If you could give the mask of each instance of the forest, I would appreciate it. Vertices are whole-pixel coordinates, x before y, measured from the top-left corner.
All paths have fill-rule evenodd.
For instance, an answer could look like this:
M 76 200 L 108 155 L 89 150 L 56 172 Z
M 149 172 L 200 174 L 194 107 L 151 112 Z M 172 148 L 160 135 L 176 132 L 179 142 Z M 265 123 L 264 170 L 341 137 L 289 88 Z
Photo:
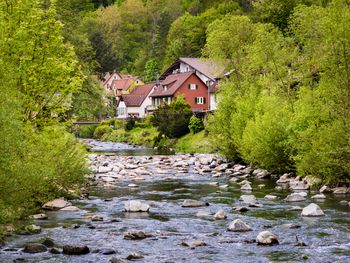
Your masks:
M 231 77 L 219 81 L 219 107 L 206 124 L 210 140 L 215 149 L 230 159 L 255 165 L 275 172 L 294 171 L 299 175 L 313 175 L 328 183 L 349 182 L 350 172 L 350 5 L 348 0 L 245 0 L 228 1 L 202 0 L 116 0 L 6 0 L 0 2 L 0 130 L 2 140 L 0 146 L 0 222 L 8 222 L 32 212 L 37 206 L 53 197 L 72 194 L 72 188 L 79 188 L 86 173 L 84 151 L 68 131 L 73 119 L 93 119 L 108 111 L 98 80 L 102 73 L 115 70 L 140 76 L 147 82 L 153 80 L 178 57 L 201 57 L 214 60 L 224 65 Z

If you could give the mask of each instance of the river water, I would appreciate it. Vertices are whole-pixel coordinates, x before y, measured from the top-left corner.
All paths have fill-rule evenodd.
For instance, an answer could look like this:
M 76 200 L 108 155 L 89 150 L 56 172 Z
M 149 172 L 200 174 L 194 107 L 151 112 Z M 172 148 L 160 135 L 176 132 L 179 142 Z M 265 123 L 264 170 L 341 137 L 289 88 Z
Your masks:
M 75 262 L 80 263 L 109 262 L 112 257 L 125 259 L 131 252 L 137 252 L 144 257 L 136 262 L 207 262 L 350 262 L 350 229 L 349 206 L 339 205 L 340 200 L 349 200 L 349 196 L 327 196 L 326 200 L 317 202 L 324 212 L 326 216 L 311 218 L 302 217 L 299 211 L 287 211 L 293 205 L 305 206 L 312 202 L 310 196 L 314 193 L 309 193 L 307 201 L 289 204 L 282 200 L 289 194 L 288 190 L 276 191 L 274 182 L 270 180 L 251 180 L 254 194 L 263 208 L 252 208 L 246 213 L 233 212 L 232 207 L 240 204 L 239 199 L 242 193 L 239 185 L 228 183 L 229 177 L 213 178 L 211 173 L 197 175 L 191 168 L 187 171 L 172 173 L 172 167 L 168 167 L 170 173 L 157 176 L 150 176 L 136 182 L 128 177 L 118 181 L 114 188 L 107 188 L 98 184 L 90 189 L 90 198 L 86 200 L 75 200 L 71 202 L 82 210 L 78 212 L 48 212 L 49 219 L 44 221 L 34 221 L 43 228 L 41 234 L 26 236 L 13 236 L 0 250 L 0 262 Z M 46 237 L 52 237 L 57 247 L 67 244 L 83 244 L 90 248 L 90 254 L 78 256 L 57 255 L 47 252 L 35 254 L 24 253 L 22 249 L 25 243 L 38 242 Z M 127 155 L 131 153 L 137 156 L 157 154 L 149 150 L 125 145 L 107 144 L 93 142 L 100 152 L 112 151 L 114 155 Z M 150 213 L 127 213 L 123 211 L 125 201 L 138 199 L 151 205 Z M 267 230 L 277 235 L 280 244 L 273 246 L 258 246 L 254 241 L 258 233 Z M 239 233 L 227 231 L 228 224 L 237 218 L 241 219 L 252 227 L 253 231 Z M 124 233 L 132 229 L 141 230 L 151 233 L 153 237 L 140 240 L 124 240 Z M 226 220 L 214 220 L 212 216 L 197 218 L 196 213 L 203 210 L 212 213 L 217 212 L 220 208 L 228 213 Z M 208 207 L 186 208 L 180 206 L 185 199 L 203 200 L 210 203 Z M 191 242 L 197 240 L 205 241 L 206 245 L 193 248 L 182 246 L 183 242 Z M 87 213 L 93 213 L 103 217 L 103 222 L 93 222 L 85 217 Z M 267 194 L 274 194 L 280 198 L 275 201 L 269 201 L 262 198 Z M 112 249 L 117 253 L 113 255 L 103 255 L 104 249 Z M 297 224 L 300 228 L 288 228 L 284 224 Z M 302 247 L 296 245 L 298 239 L 307 245 Z M 140 187 L 130 188 L 129 183 L 135 183 Z M 73 224 L 79 224 L 79 228 L 69 227 Z M 262 184 L 266 185 L 262 188 L 257 186 Z

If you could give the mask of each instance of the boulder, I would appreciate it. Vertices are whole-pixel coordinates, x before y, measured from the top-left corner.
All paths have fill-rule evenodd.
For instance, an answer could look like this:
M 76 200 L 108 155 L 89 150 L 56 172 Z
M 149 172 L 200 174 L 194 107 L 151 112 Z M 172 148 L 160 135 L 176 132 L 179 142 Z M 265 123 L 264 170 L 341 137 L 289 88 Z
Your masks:
M 240 202 L 241 200 L 243 204 L 255 204 L 257 201 L 255 196 L 253 195 L 241 195 L 240 198 Z
M 304 216 L 311 216 L 309 217 L 316 216 L 324 216 L 324 212 L 321 209 L 317 204 L 311 203 L 303 209 L 301 215 Z
M 130 230 L 124 234 L 124 239 L 129 240 L 141 240 L 146 238 L 153 237 L 153 235 L 144 231 L 138 230 Z
M 279 244 L 277 237 L 275 235 L 268 231 L 261 231 L 256 238 L 256 243 L 257 241 L 258 245 L 270 245 Z
M 237 207 L 233 207 L 233 210 L 238 212 L 242 212 L 241 213 L 249 211 L 250 210 L 246 207 L 239 206 Z
M 42 253 L 47 251 L 47 249 L 43 244 L 37 243 L 30 243 L 26 244 L 23 250 L 24 252 L 29 253 Z
M 184 201 L 181 206 L 184 207 L 194 207 L 209 206 L 209 203 L 207 202 L 202 201 L 198 200 L 194 200 L 188 199 Z
M 97 173 L 107 173 L 112 171 L 114 169 L 112 167 L 100 166 L 99 165 Z
M 59 210 L 61 211 L 72 212 L 76 212 L 81 210 L 77 207 L 75 206 L 68 206 L 66 207 L 65 207 Z
M 48 248 L 51 248 L 55 246 L 55 244 L 53 240 L 51 238 L 47 237 L 40 243 L 42 244 Z
M 317 199 L 322 200 L 326 198 L 327 197 L 323 194 L 317 194 L 311 197 L 313 199 Z
M 95 222 L 99 221 L 103 221 L 103 217 L 98 215 L 92 215 L 91 217 L 91 221 L 95 221 Z
M 348 189 L 345 187 L 337 187 L 332 189 L 333 193 L 334 194 L 339 195 L 346 194 L 348 193 Z
M 46 214 L 42 213 L 41 214 L 37 214 L 33 215 L 30 216 L 30 219 L 39 220 L 44 220 L 48 219 L 48 216 Z
M 241 220 L 239 219 L 237 219 L 232 222 L 231 223 L 228 228 L 229 231 L 238 232 L 243 232 L 250 231 L 252 230 L 250 226 L 246 224 Z
M 285 200 L 285 201 L 290 202 L 297 202 L 304 201 L 307 199 L 299 193 L 293 193 L 289 195 L 288 195 L 286 199 Z
M 215 171 L 219 172 L 223 172 L 229 168 L 228 164 L 224 163 L 225 164 L 222 164 L 216 167 L 215 170 Z
M 321 187 L 319 191 L 321 191 L 319 192 L 325 194 L 332 193 L 332 190 L 329 186 L 325 185 Z
M 130 200 L 132 201 L 127 201 L 124 206 L 124 208 L 126 212 L 148 212 L 150 207 L 148 204 L 142 203 L 140 201 L 134 200 Z
M 248 184 L 244 184 L 240 189 L 243 191 L 251 191 L 252 189 L 251 185 L 247 183 Z
M 189 248 L 194 249 L 196 247 L 203 246 L 207 246 L 207 245 L 204 241 L 200 240 L 196 240 L 192 242 L 186 241 L 182 242 L 181 245 L 184 246 L 191 247 Z
M 227 218 L 227 213 L 223 210 L 222 209 L 218 211 L 214 216 L 215 219 L 218 220 L 222 220 Z
M 136 260 L 141 259 L 144 257 L 140 254 L 135 252 L 133 252 L 129 254 L 126 259 L 129 260 Z
M 70 255 L 81 255 L 88 254 L 90 252 L 89 248 L 85 245 L 64 245 L 63 248 L 63 254 Z
M 50 201 L 46 203 L 41 207 L 46 210 L 56 211 L 66 207 L 72 205 L 71 203 L 66 201 L 63 199 L 57 199 Z
M 286 173 L 282 175 L 276 182 L 278 184 L 285 184 L 290 183 L 288 182 L 292 179 L 289 178 L 289 174 Z
M 305 181 L 303 181 L 291 180 L 289 183 L 289 188 L 293 190 L 308 190 L 310 188 L 309 184 Z
M 278 199 L 278 197 L 274 195 L 265 195 L 265 197 L 264 198 L 268 200 L 274 200 Z

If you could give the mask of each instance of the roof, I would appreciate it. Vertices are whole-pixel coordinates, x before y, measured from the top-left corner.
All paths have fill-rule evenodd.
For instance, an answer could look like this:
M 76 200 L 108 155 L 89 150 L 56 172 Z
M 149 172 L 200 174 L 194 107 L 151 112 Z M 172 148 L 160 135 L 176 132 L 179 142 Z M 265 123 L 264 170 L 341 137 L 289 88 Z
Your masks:
M 121 78 L 121 75 L 116 72 L 107 72 L 103 77 L 102 82 L 103 80 L 103 85 L 105 85 L 115 74 Z
M 137 106 L 141 106 L 141 105 L 147 97 L 152 90 L 155 84 L 154 82 L 141 86 L 137 86 L 132 90 L 130 94 L 121 95 L 122 99 L 127 107 Z
M 176 92 L 182 85 L 191 75 L 196 74 L 193 72 L 188 72 L 184 73 L 181 73 L 168 75 L 165 80 L 161 82 L 161 85 L 157 88 L 155 90 L 150 96 L 153 97 L 160 97 L 171 96 L 175 94 Z M 163 87 L 167 84 L 168 88 L 169 89 L 165 90 L 164 91 Z
M 218 82 L 214 82 L 214 84 L 212 84 L 209 88 L 209 93 L 214 93 L 218 92 L 219 86 L 218 87 Z
M 225 73 L 225 69 L 221 66 L 211 60 L 199 58 L 179 58 L 166 70 L 160 78 L 160 79 L 164 79 L 166 77 L 179 67 L 180 63 L 182 62 L 187 64 L 197 71 L 201 73 L 211 79 L 214 80 L 221 78 Z
M 128 78 L 126 79 L 118 79 L 113 81 L 113 87 L 118 90 L 125 90 L 129 89 L 129 88 L 131 84 L 134 79 L 132 78 Z

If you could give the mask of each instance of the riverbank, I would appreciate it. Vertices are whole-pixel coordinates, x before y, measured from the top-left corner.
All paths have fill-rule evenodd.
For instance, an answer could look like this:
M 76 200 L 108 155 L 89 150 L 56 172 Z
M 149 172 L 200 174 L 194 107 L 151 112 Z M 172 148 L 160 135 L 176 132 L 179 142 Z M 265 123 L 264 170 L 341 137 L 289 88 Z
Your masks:
M 40 262 L 71 262 L 72 258 L 69 251 L 75 251 L 74 261 L 78 263 L 91 261 L 96 262 L 125 262 L 129 258 L 138 258 L 139 262 L 246 262 L 280 262 L 284 261 L 299 262 L 308 258 L 310 262 L 347 261 L 350 244 L 348 238 L 349 224 L 347 220 L 349 196 L 345 194 L 339 195 L 336 188 L 332 193 L 324 192 L 325 198 L 315 197 L 319 192 L 305 187 L 305 181 L 288 176 L 273 175 L 264 170 L 229 162 L 216 155 L 208 154 L 144 155 L 136 156 L 124 155 L 125 151 L 134 149 L 129 145 L 124 145 L 117 154 L 113 153 L 89 154 L 89 164 L 94 173 L 88 176 L 90 184 L 88 198 L 71 200 L 56 211 L 44 210 L 47 218 L 43 220 L 32 220 L 33 224 L 41 228 L 41 232 L 34 235 L 13 236 L 0 250 L 0 256 L 5 263 L 18 259 Z M 323 214 L 311 217 L 302 214 L 312 202 L 320 208 Z M 258 245 L 266 236 L 266 230 L 278 239 L 273 246 Z M 32 243 L 41 250 L 36 253 L 24 252 L 33 248 Z M 111 148 L 109 144 L 94 142 L 102 152 L 105 145 Z M 296 190 L 297 185 L 305 190 Z M 48 238 L 52 247 L 49 247 Z
M 174 149 L 176 152 L 189 153 L 213 153 L 214 151 L 209 142 L 206 132 L 203 130 L 194 134 L 191 132 L 177 139 L 170 139 L 160 135 L 156 128 L 151 125 L 147 120 L 142 122 L 137 122 L 128 129 L 125 128 L 127 122 L 115 120 L 111 120 L 109 121 L 103 121 L 100 126 L 92 125 L 87 125 L 75 129 L 75 135 L 81 138 L 96 138 L 106 142 L 113 142 L 126 143 L 138 146 L 142 146 L 154 148 Z M 99 132 L 95 132 L 98 127 L 103 127 Z

